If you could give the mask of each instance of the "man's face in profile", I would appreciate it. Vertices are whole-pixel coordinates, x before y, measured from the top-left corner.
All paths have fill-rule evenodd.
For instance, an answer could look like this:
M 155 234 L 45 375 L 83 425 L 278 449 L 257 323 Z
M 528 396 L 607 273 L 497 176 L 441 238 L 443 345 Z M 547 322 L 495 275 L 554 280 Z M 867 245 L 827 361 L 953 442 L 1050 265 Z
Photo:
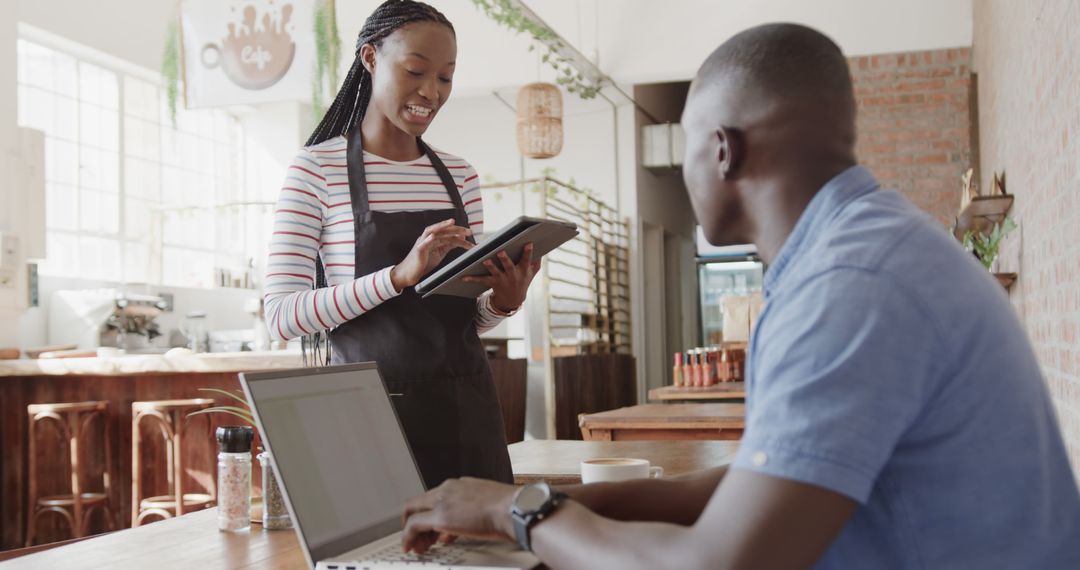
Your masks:
M 737 209 L 732 203 L 732 186 L 720 177 L 720 155 L 721 149 L 717 129 L 718 125 L 709 111 L 708 98 L 715 95 L 715 90 L 701 88 L 695 80 L 688 95 L 681 122 L 686 138 L 685 156 L 682 170 L 684 182 L 697 220 L 702 227 L 706 238 L 712 245 L 732 245 L 741 241 L 730 234 L 732 226 L 731 219 Z

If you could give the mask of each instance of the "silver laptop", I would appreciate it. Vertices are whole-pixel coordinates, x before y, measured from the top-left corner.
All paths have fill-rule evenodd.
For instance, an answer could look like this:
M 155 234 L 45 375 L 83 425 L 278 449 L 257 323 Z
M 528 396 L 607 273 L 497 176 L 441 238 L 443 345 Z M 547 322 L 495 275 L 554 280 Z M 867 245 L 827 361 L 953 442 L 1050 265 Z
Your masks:
M 273 464 L 309 566 L 321 570 L 355 570 L 381 568 L 533 568 L 540 563 L 534 556 L 509 543 L 463 541 L 437 546 L 423 556 L 401 551 L 402 512 L 405 502 L 426 489 L 375 363 L 352 365 L 240 374 L 242 386 L 253 411 L 264 445 L 271 453 Z

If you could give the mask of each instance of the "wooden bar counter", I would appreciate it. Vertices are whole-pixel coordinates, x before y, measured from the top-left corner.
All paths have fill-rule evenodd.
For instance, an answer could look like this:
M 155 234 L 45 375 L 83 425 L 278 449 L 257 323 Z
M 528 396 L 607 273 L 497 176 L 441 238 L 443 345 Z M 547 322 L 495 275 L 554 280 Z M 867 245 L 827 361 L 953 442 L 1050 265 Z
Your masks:
M 122 529 L 130 525 L 132 494 L 131 406 L 133 401 L 199 398 L 213 398 L 218 405 L 234 403 L 222 395 L 198 390 L 207 387 L 239 392 L 238 372 L 295 368 L 303 365 L 299 353 L 285 351 L 201 354 L 181 353 L 173 355 L 126 356 L 107 358 L 0 361 L 0 551 L 24 547 L 28 485 L 27 404 L 103 400 L 109 403 L 108 419 L 112 457 L 104 458 L 103 442 L 87 438 L 83 448 L 92 450 L 82 463 L 91 467 L 87 481 L 93 490 L 99 490 L 102 469 L 108 464 L 112 474 L 110 501 L 114 519 Z M 215 475 L 216 447 L 212 434 L 219 425 L 235 425 L 243 421 L 229 415 L 211 414 L 190 418 L 190 430 L 185 436 L 185 463 L 189 484 L 213 482 Z M 491 360 L 496 391 L 502 408 L 508 438 L 513 441 L 523 438 L 526 382 L 524 361 L 499 358 Z M 38 489 L 41 495 L 68 493 L 70 479 L 67 469 L 66 440 L 61 440 L 50 426 L 40 426 L 38 439 L 39 463 Z M 144 489 L 167 493 L 163 446 L 153 430 L 143 428 L 145 466 Z M 35 542 L 39 543 L 70 538 L 66 523 L 62 523 L 58 514 L 41 517 Z M 91 523 L 90 532 L 105 532 L 104 518 L 95 513 Z M 87 434 L 99 440 L 100 428 L 92 423 Z M 254 488 L 259 488 L 262 472 L 253 468 Z M 202 492 L 189 486 L 189 492 Z
M 228 398 L 197 390 L 202 387 L 239 391 L 238 371 L 293 368 L 301 365 L 300 354 L 289 352 L 248 353 L 127 356 L 106 358 L 0 361 L 0 550 L 22 547 L 25 534 L 27 500 L 28 404 L 99 400 L 108 401 L 112 456 L 105 459 L 98 425 L 91 423 L 83 448 L 90 451 L 83 464 L 90 465 L 88 482 L 97 490 L 106 463 L 112 474 L 110 501 L 114 519 L 122 528 L 131 525 L 131 405 L 133 401 L 196 398 L 212 398 L 223 405 Z M 240 420 L 231 416 L 214 414 L 192 418 L 187 443 L 191 480 L 198 482 L 213 481 L 216 449 L 212 434 L 218 425 L 236 425 Z M 39 492 L 43 495 L 68 493 L 70 479 L 67 470 L 67 444 L 48 426 L 40 426 L 38 440 Z M 40 519 L 36 542 L 67 539 L 69 531 L 58 515 L 46 515 Z M 165 482 L 165 465 L 155 461 L 146 466 L 146 479 L 153 485 Z M 164 452 L 149 429 L 144 436 L 148 458 Z M 104 518 L 95 514 L 90 531 L 104 532 Z

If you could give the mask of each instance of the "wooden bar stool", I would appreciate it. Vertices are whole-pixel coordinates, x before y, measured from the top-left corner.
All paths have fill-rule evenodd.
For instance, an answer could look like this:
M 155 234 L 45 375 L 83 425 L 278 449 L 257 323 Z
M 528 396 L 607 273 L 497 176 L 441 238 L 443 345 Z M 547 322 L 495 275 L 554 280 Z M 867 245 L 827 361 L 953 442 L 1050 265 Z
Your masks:
M 215 402 L 211 399 L 184 399 L 132 402 L 132 527 L 140 526 L 147 516 L 156 515 L 167 519 L 214 505 L 214 490 L 211 485 L 208 493 L 185 493 L 184 477 L 183 442 L 188 425 L 186 417 L 189 413 L 211 407 Z M 166 447 L 167 479 L 172 494 L 143 498 L 141 443 L 140 426 L 144 423 L 149 423 L 159 429 Z
M 110 530 L 115 529 L 109 498 L 111 477 L 108 461 L 111 456 L 108 420 L 108 401 L 89 401 L 74 403 L 28 404 L 29 468 L 28 521 L 25 545 L 32 547 L 38 518 L 48 512 L 58 513 L 69 523 L 73 539 L 86 536 L 91 513 L 97 508 L 102 509 Z M 68 441 L 71 474 L 70 493 L 38 497 L 38 464 L 40 457 L 37 447 L 37 425 L 50 420 L 54 422 L 63 438 Z M 103 488 L 101 492 L 84 490 L 84 484 L 89 466 L 80 460 L 83 436 L 89 425 L 96 418 L 100 418 L 102 426 L 102 438 L 106 464 L 102 472 Z

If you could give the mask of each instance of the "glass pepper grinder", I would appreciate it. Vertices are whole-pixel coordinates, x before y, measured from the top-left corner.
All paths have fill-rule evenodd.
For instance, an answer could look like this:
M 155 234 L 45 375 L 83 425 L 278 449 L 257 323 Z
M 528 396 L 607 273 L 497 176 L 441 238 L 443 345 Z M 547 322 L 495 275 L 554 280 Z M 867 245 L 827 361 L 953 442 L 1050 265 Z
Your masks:
M 262 487 L 263 509 L 262 523 L 265 530 L 291 529 L 293 525 L 277 480 L 276 475 L 269 452 L 264 451 L 256 455 L 262 468 Z
M 251 479 L 252 461 L 251 454 L 253 431 L 251 427 L 243 426 L 224 426 L 217 429 L 216 436 L 219 445 L 218 464 L 218 521 L 220 530 L 234 532 L 248 529 L 251 524 Z

